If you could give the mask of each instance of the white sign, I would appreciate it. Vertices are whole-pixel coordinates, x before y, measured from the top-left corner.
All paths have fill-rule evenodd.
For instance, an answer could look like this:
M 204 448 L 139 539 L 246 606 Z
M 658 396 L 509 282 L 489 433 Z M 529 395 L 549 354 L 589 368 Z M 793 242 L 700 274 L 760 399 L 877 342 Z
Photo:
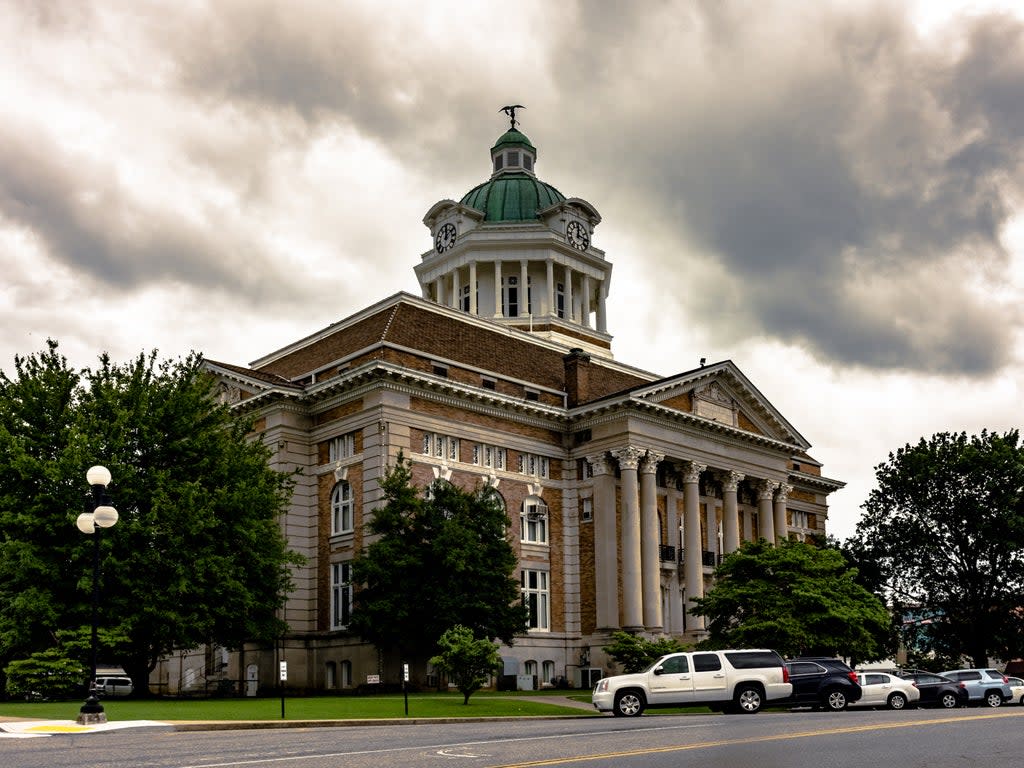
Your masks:
M 280 681 L 287 681 L 287 661 L 280 661 Z
M 403 666 L 403 681 L 408 682 L 410 678 L 409 675 L 409 663 L 405 663 Z

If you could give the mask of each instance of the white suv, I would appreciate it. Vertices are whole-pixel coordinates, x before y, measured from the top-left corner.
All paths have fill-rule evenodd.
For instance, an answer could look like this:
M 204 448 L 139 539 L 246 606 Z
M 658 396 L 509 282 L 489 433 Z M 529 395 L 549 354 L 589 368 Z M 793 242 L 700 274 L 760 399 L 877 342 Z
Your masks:
M 678 653 L 663 656 L 639 673 L 613 676 L 600 679 L 594 689 L 591 700 L 597 710 L 603 712 L 611 711 L 615 716 L 640 716 L 646 708 L 705 705 L 728 712 L 757 713 L 767 701 L 788 698 L 792 689 L 783 659 L 776 651 L 764 649 L 745 649 Z

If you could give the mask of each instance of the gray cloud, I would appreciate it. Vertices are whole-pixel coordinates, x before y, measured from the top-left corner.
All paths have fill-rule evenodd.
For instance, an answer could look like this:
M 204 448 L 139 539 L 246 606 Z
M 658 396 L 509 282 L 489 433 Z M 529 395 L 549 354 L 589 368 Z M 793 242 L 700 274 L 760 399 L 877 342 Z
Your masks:
M 641 229 L 659 245 L 642 254 L 608 254 L 619 266 L 665 276 L 684 316 L 705 320 L 723 348 L 760 335 L 802 345 L 827 364 L 885 370 L 986 374 L 1007 365 L 1022 318 L 1017 311 L 985 296 L 1009 262 L 1002 235 L 1024 185 L 1024 28 L 1017 18 L 993 15 L 961 21 L 942 38 L 920 39 L 897 4 L 762 3 L 753 15 L 746 3 L 680 1 L 638 5 L 610 2 L 523 5 L 517 27 L 481 10 L 470 23 L 447 7 L 386 16 L 369 4 L 233 2 L 121 18 L 116 31 L 146 56 L 128 90 L 144 91 L 164 109 L 147 125 L 195 182 L 216 186 L 225 203 L 194 200 L 195 220 L 121 185 L 112 167 L 29 141 L 30 129 L 9 126 L 0 133 L 0 215 L 33 231 L 59 260 L 122 288 L 173 280 L 280 304 L 327 297 L 357 308 L 367 299 L 344 280 L 303 280 L 302 270 L 266 238 L 289 212 L 302 220 L 307 236 L 352 274 L 410 272 L 416 252 L 388 252 L 409 242 L 384 229 L 391 212 L 348 178 L 327 189 L 297 176 L 316 144 L 350 131 L 375 145 L 424 190 L 423 210 L 440 197 L 457 197 L 487 176 L 487 149 L 505 125 L 496 108 L 510 99 L 527 105 L 522 126 L 540 148 L 539 174 L 567 194 L 591 199 L 605 215 L 604 228 Z M 23 25 L 56 36 L 82 24 L 83 36 L 110 38 L 105 15 L 54 2 L 38 12 L 25 4 Z M 144 112 L 150 102 L 142 98 L 125 106 Z M 403 287 L 392 277 L 382 292 Z

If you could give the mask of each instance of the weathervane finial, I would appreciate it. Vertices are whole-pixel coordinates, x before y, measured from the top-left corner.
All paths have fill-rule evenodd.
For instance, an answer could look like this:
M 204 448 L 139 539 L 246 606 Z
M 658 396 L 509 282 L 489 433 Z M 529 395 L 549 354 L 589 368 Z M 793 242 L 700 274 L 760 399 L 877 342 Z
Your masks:
M 515 105 L 508 105 L 503 107 L 498 110 L 503 112 L 510 117 L 511 130 L 516 130 L 516 126 L 515 109 L 525 109 L 524 105 Z

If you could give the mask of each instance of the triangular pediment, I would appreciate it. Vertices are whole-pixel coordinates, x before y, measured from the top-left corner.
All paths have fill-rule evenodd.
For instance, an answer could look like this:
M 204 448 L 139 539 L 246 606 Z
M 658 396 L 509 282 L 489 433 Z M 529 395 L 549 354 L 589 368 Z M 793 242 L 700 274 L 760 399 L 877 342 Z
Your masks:
M 763 437 L 808 448 L 809 444 L 730 360 L 718 363 L 663 379 L 632 391 L 632 397 L 668 409 Z

